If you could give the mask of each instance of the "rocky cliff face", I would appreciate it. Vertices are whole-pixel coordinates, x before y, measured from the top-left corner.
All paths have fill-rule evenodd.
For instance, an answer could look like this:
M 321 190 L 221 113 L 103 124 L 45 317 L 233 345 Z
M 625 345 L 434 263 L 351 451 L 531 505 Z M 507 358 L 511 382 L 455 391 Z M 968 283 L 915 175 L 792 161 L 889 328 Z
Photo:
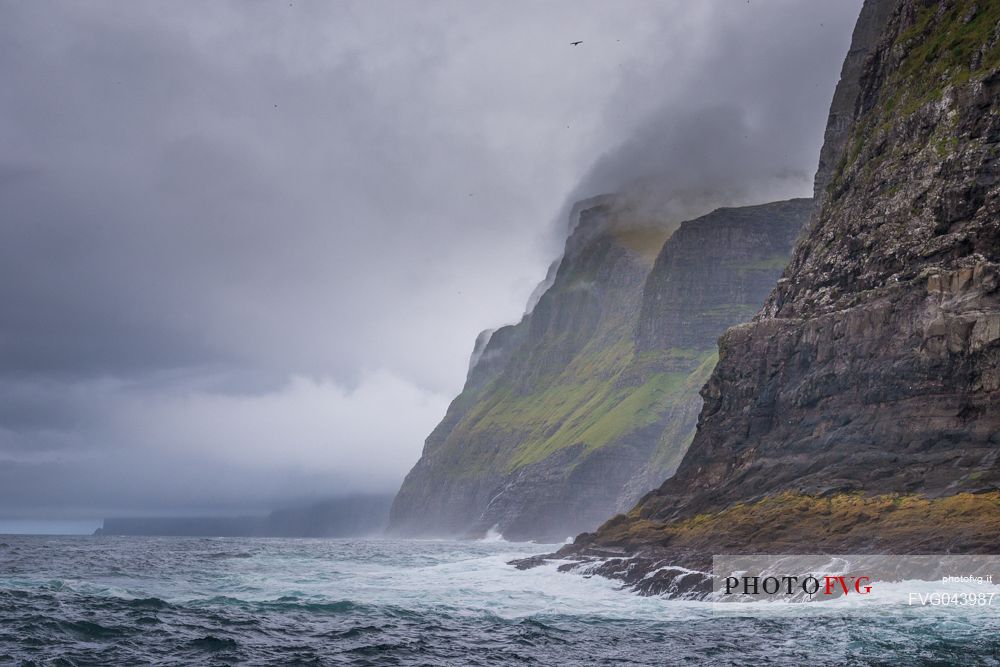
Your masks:
M 665 222 L 638 217 L 623 198 L 608 196 L 585 201 L 575 209 L 577 221 L 552 282 L 522 322 L 482 335 L 477 342 L 465 388 L 425 444 L 423 455 L 403 484 L 392 507 L 390 531 L 407 535 L 477 535 L 495 527 L 509 538 L 560 541 L 581 530 L 592 529 L 616 512 L 624 510 L 673 471 L 691 438 L 701 401 L 698 392 L 715 363 L 715 341 L 724 328 L 749 316 L 759 308 L 790 253 L 792 242 L 811 210 L 811 200 L 798 200 L 741 209 L 723 209 L 684 225 L 664 244 L 673 227 Z M 672 295 L 669 307 L 657 311 L 653 300 L 660 294 Z
M 720 209 L 698 219 L 683 223 L 660 254 L 646 284 L 636 336 L 637 348 L 642 352 L 674 347 L 702 349 L 709 346 L 714 348 L 720 332 L 735 323 L 749 321 L 759 309 L 762 297 L 770 293 L 777 275 L 785 268 L 790 251 L 808 213 L 811 200 L 800 199 L 757 206 Z
M 765 306 L 753 322 L 730 329 L 720 341 L 720 361 L 702 393 L 705 400 L 696 437 L 674 476 L 625 515 L 578 539 L 575 554 L 620 552 L 646 563 L 630 576 L 665 559 L 704 565 L 710 553 L 815 551 L 904 553 L 995 552 L 1000 548 L 1000 141 L 1000 4 L 968 1 L 867 0 L 834 105 L 817 183 L 824 187 L 822 205 Z M 620 561 L 607 572 L 624 577 L 626 561 Z

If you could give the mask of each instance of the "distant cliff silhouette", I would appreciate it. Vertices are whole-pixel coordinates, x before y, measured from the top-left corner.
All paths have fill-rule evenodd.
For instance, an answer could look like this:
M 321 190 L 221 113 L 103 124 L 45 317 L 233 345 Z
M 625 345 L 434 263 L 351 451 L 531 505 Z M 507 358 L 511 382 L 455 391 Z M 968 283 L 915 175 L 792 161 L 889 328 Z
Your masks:
M 359 495 L 325 501 L 304 507 L 277 510 L 264 517 L 130 517 L 105 519 L 102 527 L 95 530 L 95 535 L 199 536 L 204 537 L 354 537 L 380 534 L 386 527 L 392 495 Z

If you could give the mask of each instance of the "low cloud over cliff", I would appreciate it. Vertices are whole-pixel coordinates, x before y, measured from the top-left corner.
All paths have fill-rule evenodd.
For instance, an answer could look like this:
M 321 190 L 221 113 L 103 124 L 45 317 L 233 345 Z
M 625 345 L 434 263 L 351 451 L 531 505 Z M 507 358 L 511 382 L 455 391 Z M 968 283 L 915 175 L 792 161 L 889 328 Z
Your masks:
M 342 492 L 394 489 L 463 380 L 473 340 L 481 328 L 516 319 L 554 253 L 566 197 L 628 188 L 682 212 L 709 205 L 808 194 L 830 97 L 859 3 L 720 3 L 659 3 L 290 3 L 9 3 L 0 14 L 0 203 L 0 507 L 11 516 L 260 508 Z

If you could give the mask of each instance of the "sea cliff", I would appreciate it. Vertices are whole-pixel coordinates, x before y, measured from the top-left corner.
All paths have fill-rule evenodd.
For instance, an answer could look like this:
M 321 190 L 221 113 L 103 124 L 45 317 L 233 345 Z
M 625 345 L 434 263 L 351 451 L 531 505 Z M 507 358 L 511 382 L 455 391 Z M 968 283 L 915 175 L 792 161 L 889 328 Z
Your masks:
M 609 195 L 580 202 L 573 211 L 573 227 L 550 285 L 520 323 L 484 333 L 477 339 L 467 383 L 425 445 L 422 457 L 405 480 L 391 511 L 390 531 L 402 535 L 477 536 L 495 528 L 510 539 L 561 540 L 582 530 L 591 530 L 616 513 L 626 509 L 675 470 L 692 437 L 701 402 L 698 392 L 716 363 L 716 339 L 728 326 L 748 319 L 759 309 L 789 256 L 794 241 L 813 207 L 809 199 L 719 210 L 679 225 L 638 213 L 626 197 Z

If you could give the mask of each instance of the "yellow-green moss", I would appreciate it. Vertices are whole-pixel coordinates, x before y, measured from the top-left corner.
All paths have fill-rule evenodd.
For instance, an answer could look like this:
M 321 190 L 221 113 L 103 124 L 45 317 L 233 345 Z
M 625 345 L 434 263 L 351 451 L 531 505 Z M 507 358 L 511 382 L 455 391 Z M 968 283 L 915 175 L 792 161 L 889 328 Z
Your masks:
M 583 450 L 577 460 L 629 433 L 655 423 L 682 401 L 696 394 L 715 364 L 716 356 L 713 352 L 683 349 L 663 351 L 653 355 L 635 355 L 631 339 L 618 339 L 606 344 L 599 337 L 589 343 L 558 376 L 545 380 L 542 390 L 525 393 L 499 379 L 482 389 L 469 411 L 453 429 L 445 446 L 450 474 L 462 476 L 477 474 L 485 470 L 513 470 L 542 460 L 565 448 L 580 445 Z M 672 361 L 698 365 L 693 372 L 669 372 L 662 364 Z M 499 443 L 492 451 L 464 446 L 470 440 Z M 680 434 L 680 440 L 689 439 L 691 434 Z
M 774 553 L 786 548 L 828 549 L 833 548 L 908 548 L 926 545 L 930 548 L 937 542 L 940 551 L 959 540 L 973 547 L 995 545 L 1000 539 L 1000 491 L 976 494 L 964 493 L 935 499 L 913 494 L 866 495 L 861 493 L 840 493 L 822 497 L 789 491 L 762 498 L 757 502 L 735 504 L 720 510 L 665 523 L 643 518 L 641 508 L 607 522 L 599 531 L 600 542 L 607 543 L 660 544 L 674 547 L 735 548 L 765 547 Z
M 665 242 L 672 232 L 672 227 L 661 225 L 656 226 L 623 228 L 612 232 L 613 236 L 618 243 L 636 253 L 648 266 L 653 264 Z

